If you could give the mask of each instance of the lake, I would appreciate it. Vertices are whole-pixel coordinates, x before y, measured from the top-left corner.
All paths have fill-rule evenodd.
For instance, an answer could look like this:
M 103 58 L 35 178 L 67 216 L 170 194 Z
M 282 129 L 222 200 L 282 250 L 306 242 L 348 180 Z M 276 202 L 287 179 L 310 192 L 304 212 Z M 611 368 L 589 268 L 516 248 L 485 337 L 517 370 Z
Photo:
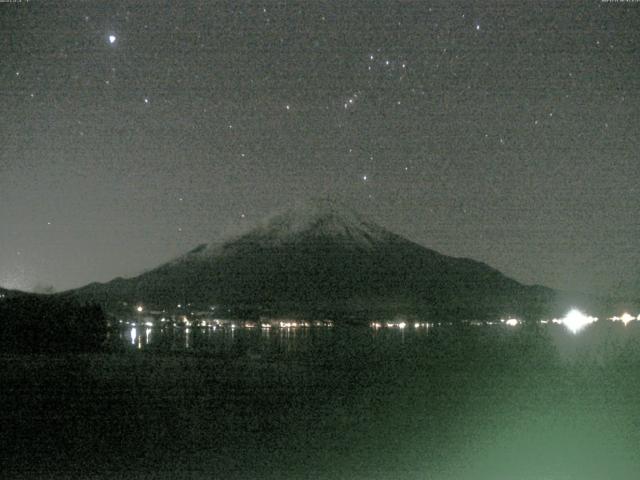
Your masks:
M 3 408 L 0 420 L 3 478 L 139 478 L 408 479 L 497 480 L 634 479 L 640 468 L 640 324 L 599 321 L 574 334 L 562 325 L 432 326 L 397 328 L 344 327 L 262 328 L 125 326 L 111 336 L 105 353 L 65 355 L 5 355 L 0 357 L 0 398 Z

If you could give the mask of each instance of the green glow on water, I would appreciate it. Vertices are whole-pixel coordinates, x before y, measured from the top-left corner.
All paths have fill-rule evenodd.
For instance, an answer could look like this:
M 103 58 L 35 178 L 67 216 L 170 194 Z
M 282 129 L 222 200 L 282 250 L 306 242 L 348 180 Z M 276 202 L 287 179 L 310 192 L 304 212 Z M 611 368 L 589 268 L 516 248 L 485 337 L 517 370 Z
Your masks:
M 67 478 L 79 469 L 96 478 L 207 478 L 326 479 L 541 480 L 633 480 L 640 469 L 640 377 L 640 326 L 635 322 L 598 322 L 574 335 L 562 325 L 528 326 L 389 328 L 276 329 L 265 335 L 260 328 L 226 331 L 194 328 L 164 339 L 161 329 L 137 331 L 133 341 L 127 332 L 119 353 L 66 356 L 18 356 L 2 358 L 0 399 L 5 407 L 0 420 L 8 434 L 1 441 L 9 467 L 22 471 L 41 471 L 53 478 Z

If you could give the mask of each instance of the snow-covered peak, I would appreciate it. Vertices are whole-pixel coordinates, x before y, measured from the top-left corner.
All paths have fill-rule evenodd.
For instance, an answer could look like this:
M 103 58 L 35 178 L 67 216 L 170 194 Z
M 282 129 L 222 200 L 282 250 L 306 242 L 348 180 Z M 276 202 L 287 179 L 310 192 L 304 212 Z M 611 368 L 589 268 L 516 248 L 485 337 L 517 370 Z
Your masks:
M 348 241 L 363 246 L 369 246 L 377 241 L 387 240 L 391 234 L 387 231 L 362 215 L 334 200 L 326 199 L 321 199 L 303 203 L 285 211 L 267 218 L 265 222 L 250 233 L 251 236 L 270 243 L 275 243 L 295 240 L 302 237 L 324 237 Z
M 276 246 L 286 243 L 293 243 L 313 238 L 337 241 L 359 248 L 370 248 L 377 243 L 390 240 L 394 235 L 365 217 L 337 201 L 328 199 L 314 199 L 297 205 L 268 217 L 252 230 L 241 236 L 222 244 L 210 244 L 206 247 L 201 245 L 182 258 L 206 257 L 229 254 L 246 245 Z

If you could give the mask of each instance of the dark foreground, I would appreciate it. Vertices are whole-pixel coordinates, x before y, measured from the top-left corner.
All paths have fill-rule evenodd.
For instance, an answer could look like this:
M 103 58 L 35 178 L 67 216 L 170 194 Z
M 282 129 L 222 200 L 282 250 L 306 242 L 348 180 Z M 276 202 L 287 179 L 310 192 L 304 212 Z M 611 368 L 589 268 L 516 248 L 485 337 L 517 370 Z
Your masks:
M 140 351 L 124 349 L 113 353 L 62 355 L 7 355 L 0 357 L 0 474 L 1 478 L 166 479 L 408 479 L 495 480 L 636 479 L 640 468 L 640 326 L 598 323 L 575 337 L 551 325 L 543 330 L 498 327 L 436 328 L 424 333 L 337 328 L 324 333 L 308 333 L 302 348 L 259 347 L 236 338 L 231 349 L 224 351 Z

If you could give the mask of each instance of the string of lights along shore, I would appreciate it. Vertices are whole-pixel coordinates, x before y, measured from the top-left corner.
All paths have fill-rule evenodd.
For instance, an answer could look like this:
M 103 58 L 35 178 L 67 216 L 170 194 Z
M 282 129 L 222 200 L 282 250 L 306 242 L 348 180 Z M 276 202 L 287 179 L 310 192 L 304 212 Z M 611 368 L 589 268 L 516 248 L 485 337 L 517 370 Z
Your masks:
M 394 2 L 390 1 L 218 2 L 11 2 L 0 4 L 0 93 L 0 287 L 34 291 L 59 291 L 120 276 L 132 276 L 186 252 L 202 242 L 217 242 L 248 229 L 273 211 L 310 197 L 332 197 L 417 243 L 451 256 L 476 258 L 523 283 L 540 284 L 568 291 L 605 292 L 637 288 L 640 245 L 638 153 L 640 149 L 640 3 L 592 1 L 568 2 Z

